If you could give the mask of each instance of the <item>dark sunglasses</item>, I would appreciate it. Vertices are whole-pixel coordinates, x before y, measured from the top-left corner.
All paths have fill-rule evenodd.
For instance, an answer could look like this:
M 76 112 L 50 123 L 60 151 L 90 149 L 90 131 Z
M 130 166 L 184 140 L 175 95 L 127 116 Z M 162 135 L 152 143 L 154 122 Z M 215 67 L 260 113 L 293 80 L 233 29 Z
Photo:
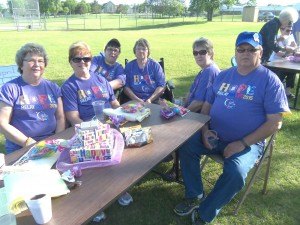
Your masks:
M 252 48 L 248 49 L 238 48 L 235 50 L 239 53 L 243 53 L 247 51 L 249 53 L 254 53 L 258 51 L 259 49 Z
M 78 63 L 82 61 L 85 63 L 89 62 L 93 59 L 90 57 L 81 57 L 83 58 L 78 57 L 74 57 L 73 59 L 72 57 L 72 61 L 75 63 Z
M 194 56 L 201 55 L 206 55 L 207 54 L 207 50 L 204 50 L 196 51 L 194 49 L 193 54 Z

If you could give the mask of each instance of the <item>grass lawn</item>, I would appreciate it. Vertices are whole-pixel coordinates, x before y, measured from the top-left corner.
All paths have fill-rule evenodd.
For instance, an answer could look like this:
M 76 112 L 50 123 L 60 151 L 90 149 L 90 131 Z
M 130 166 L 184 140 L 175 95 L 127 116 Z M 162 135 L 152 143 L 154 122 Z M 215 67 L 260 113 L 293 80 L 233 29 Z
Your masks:
M 50 61 L 45 73 L 45 77 L 60 84 L 71 75 L 72 70 L 68 62 L 68 47 L 74 42 L 80 40 L 86 41 L 90 45 L 94 55 L 98 54 L 104 47 L 108 40 L 114 37 L 120 39 L 122 46 L 122 51 L 119 62 L 124 62 L 124 58 L 133 59 L 134 55 L 132 49 L 136 40 L 141 37 L 148 39 L 152 58 L 157 59 L 164 56 L 165 62 L 165 67 L 167 79 L 173 79 L 176 86 L 175 95 L 182 96 L 188 89 L 195 76 L 199 71 L 199 67 L 195 64 L 192 52 L 192 44 L 195 38 L 203 36 L 211 39 L 215 47 L 215 60 L 221 69 L 229 68 L 230 60 L 234 53 L 234 46 L 236 35 L 242 31 L 258 31 L 263 23 L 229 22 L 212 22 L 208 23 L 203 21 L 193 22 L 178 23 L 167 25 L 151 25 L 140 28 L 126 28 L 119 30 L 52 31 L 25 31 L 21 32 L 11 31 L 4 31 L 0 32 L 1 48 L 0 66 L 13 64 L 16 51 L 24 44 L 28 42 L 36 42 L 42 44 L 46 49 L 49 55 Z M 279 225 L 283 224 L 294 225 L 299 224 L 300 218 L 299 214 L 300 204 L 300 148 L 298 143 L 300 130 L 300 114 L 297 110 L 284 119 L 284 125 L 277 137 L 267 195 L 261 196 L 260 191 L 263 185 L 260 181 L 256 183 L 241 209 L 237 217 L 232 215 L 235 203 L 233 201 L 225 207 L 216 219 L 213 224 L 223 225 L 258 224 Z M 108 217 L 102 224 L 109 225 L 130 225 L 135 224 L 140 225 L 184 225 L 191 224 L 190 217 L 180 218 L 173 213 L 173 207 L 182 200 L 184 192 L 183 186 L 178 184 L 165 182 L 155 175 L 150 173 L 130 190 L 135 202 L 126 208 L 114 203 L 105 211 Z M 216 179 L 221 171 L 218 165 L 211 163 L 206 166 L 203 176 Z M 170 169 L 170 164 L 166 163 L 158 166 L 161 171 Z M 0 152 L 4 149 L 4 139 L 0 137 Z M 205 183 L 206 193 L 211 188 Z

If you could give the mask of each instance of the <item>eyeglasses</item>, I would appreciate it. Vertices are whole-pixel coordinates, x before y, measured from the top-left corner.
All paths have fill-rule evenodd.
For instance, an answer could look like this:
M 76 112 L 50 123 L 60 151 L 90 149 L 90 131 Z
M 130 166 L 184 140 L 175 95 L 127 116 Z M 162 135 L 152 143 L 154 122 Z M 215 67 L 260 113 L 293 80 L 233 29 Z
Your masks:
M 194 56 L 201 55 L 206 55 L 208 53 L 207 50 L 204 50 L 196 51 L 194 49 L 193 54 Z
M 93 59 L 90 57 L 81 57 L 83 58 L 78 57 L 74 57 L 73 59 L 72 57 L 72 61 L 75 63 L 80 63 L 82 61 L 85 63 L 89 62 Z
M 138 47 L 137 46 L 136 51 L 144 51 L 144 52 L 148 50 L 148 48 L 144 47 Z
M 36 63 L 40 65 L 44 65 L 45 63 L 46 62 L 42 59 L 37 60 L 33 59 L 26 59 L 22 60 L 25 61 L 29 63 L 31 65 L 37 64 Z
M 111 52 L 118 53 L 121 51 L 117 48 L 108 47 L 107 49 L 106 47 L 106 51 Z
M 289 33 L 293 31 L 292 29 L 288 29 L 288 27 L 280 27 L 281 30 L 284 30 Z
M 259 49 L 252 48 L 248 49 L 238 48 L 235 50 L 239 53 L 243 53 L 247 51 L 247 53 L 254 53 L 258 51 Z

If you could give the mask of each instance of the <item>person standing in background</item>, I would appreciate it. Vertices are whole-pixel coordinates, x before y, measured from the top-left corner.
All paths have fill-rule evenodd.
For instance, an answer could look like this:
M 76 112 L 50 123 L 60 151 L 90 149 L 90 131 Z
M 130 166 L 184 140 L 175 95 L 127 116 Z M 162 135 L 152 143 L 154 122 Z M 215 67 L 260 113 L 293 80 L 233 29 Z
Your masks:
M 287 54 L 291 52 L 291 50 L 289 49 L 283 48 L 279 46 L 274 41 L 281 26 L 282 27 L 288 28 L 292 30 L 293 23 L 295 23 L 298 19 L 298 13 L 295 8 L 290 7 L 286 7 L 280 12 L 279 17 L 279 18 L 276 17 L 273 19 L 264 24 L 259 33 L 262 37 L 262 46 L 263 48 L 262 63 L 264 63 L 268 61 L 272 53 L 273 52 L 277 53 L 279 51 L 286 52 Z

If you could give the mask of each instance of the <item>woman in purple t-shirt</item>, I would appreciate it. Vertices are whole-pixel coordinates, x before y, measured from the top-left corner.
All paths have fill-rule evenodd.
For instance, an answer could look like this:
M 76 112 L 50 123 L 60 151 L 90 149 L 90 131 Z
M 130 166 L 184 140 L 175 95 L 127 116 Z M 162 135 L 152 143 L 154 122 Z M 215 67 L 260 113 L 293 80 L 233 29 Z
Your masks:
M 135 42 L 135 44 L 133 49 L 136 59 L 131 61 L 125 66 L 126 82 L 124 90 L 129 99 L 138 101 L 139 102 L 144 102 L 151 103 L 155 101 L 160 97 L 164 90 L 165 84 L 166 86 L 165 77 L 162 68 L 159 63 L 149 58 L 150 52 L 150 47 L 148 41 L 142 38 Z
M 214 63 L 213 58 L 214 54 L 213 45 L 211 41 L 203 37 L 195 40 L 192 46 L 194 58 L 196 63 L 200 66 L 201 70 L 195 78 L 193 83 L 191 86 L 184 105 L 186 107 L 193 112 L 200 112 L 205 99 L 208 88 L 211 86 L 216 76 L 219 74 L 220 70 L 216 64 Z
M 86 43 L 80 41 L 72 44 L 69 49 L 69 62 L 74 72 L 62 85 L 62 91 L 64 107 L 64 112 L 65 110 L 67 120 L 73 125 L 86 121 L 91 120 L 95 115 L 92 104 L 96 101 L 101 100 L 105 102 L 105 108 L 116 108 L 120 106 L 119 102 L 116 99 L 112 88 L 108 81 L 104 77 L 95 75 L 96 74 L 90 74 L 89 70 L 91 65 L 92 56 L 90 48 Z
M 33 43 L 27 43 L 18 50 L 16 57 L 16 62 L 21 76 L 16 78 L 5 84 L 1 87 L 0 96 L 0 132 L 4 134 L 6 138 L 6 152 L 10 153 L 23 147 L 41 140 L 65 129 L 65 119 L 61 97 L 61 91 L 57 84 L 47 80 L 42 77 L 45 69 L 48 63 L 48 58 L 45 49 L 40 45 Z

